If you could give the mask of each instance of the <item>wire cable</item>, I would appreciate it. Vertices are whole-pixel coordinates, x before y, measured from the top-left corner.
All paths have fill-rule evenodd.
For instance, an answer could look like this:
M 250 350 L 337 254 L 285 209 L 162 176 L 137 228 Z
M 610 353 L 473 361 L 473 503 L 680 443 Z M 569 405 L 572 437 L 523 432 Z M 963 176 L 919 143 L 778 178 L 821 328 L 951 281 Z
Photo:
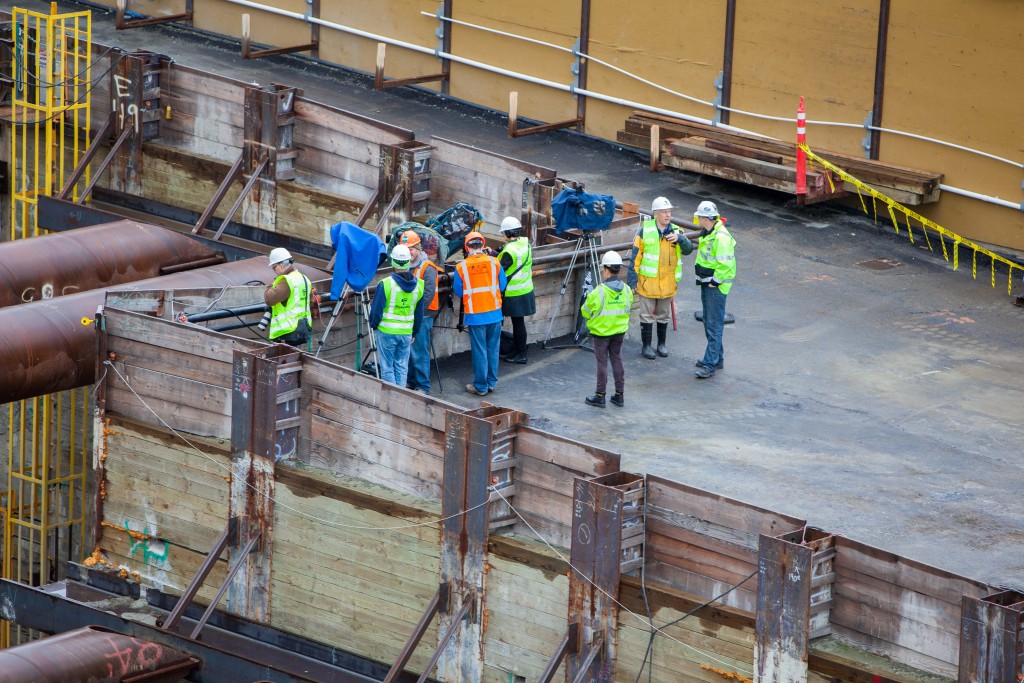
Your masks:
M 542 543 L 565 563 L 578 575 L 604 595 L 621 609 L 642 623 L 646 620 L 640 615 L 634 612 L 620 602 L 597 584 L 577 568 L 542 535 L 532 526 L 501 492 L 497 487 L 487 487 L 496 493 Z M 652 632 L 675 642 L 683 647 L 726 667 L 739 671 L 745 674 L 753 674 L 752 670 L 747 670 L 732 663 L 727 662 L 717 658 L 664 632 L 665 626 L 652 628 Z M 736 586 L 729 591 L 735 590 Z
M 74 107 L 83 103 L 82 99 L 92 91 L 103 77 L 104 78 L 125 55 L 121 54 L 117 59 L 112 61 L 111 65 L 92 81 L 82 94 L 73 102 L 63 107 L 46 117 L 29 121 L 18 121 L 13 118 L 4 117 L 0 116 L 0 122 L 5 122 L 15 126 L 24 126 L 35 125 L 49 121 L 65 113 Z M 20 105 L 25 109 L 30 109 L 35 107 Z
M 489 504 L 487 501 L 445 517 L 420 522 L 388 527 L 384 527 L 342 524 L 307 513 L 281 502 L 273 497 L 259 490 L 253 485 L 246 481 L 246 486 L 262 497 L 273 503 L 276 506 L 312 521 L 319 522 L 334 528 L 343 529 L 371 531 L 393 531 L 435 525 L 466 514 Z M 161 424 L 198 454 L 220 468 L 231 474 L 231 469 L 201 450 L 164 420 L 135 390 L 111 360 L 105 360 L 103 364 L 111 368 L 135 397 Z

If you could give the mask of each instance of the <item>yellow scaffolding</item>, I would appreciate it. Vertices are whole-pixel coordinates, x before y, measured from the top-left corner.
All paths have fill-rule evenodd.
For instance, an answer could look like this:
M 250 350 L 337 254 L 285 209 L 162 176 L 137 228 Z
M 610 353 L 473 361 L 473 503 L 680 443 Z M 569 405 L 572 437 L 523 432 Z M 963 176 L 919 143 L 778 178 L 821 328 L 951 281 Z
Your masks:
M 85 388 L 8 403 L 7 490 L 0 493 L 2 507 L 2 577 L 36 586 L 63 578 L 65 560 L 82 560 L 87 553 L 85 534 L 85 487 L 90 436 L 89 391 Z M 11 240 L 41 235 L 37 215 L 38 197 L 56 194 L 88 148 L 92 81 L 91 11 L 59 13 L 54 2 L 48 14 L 12 8 L 13 65 L 11 159 Z M 13 628 L 5 621 L 0 629 L 0 648 L 35 636 Z

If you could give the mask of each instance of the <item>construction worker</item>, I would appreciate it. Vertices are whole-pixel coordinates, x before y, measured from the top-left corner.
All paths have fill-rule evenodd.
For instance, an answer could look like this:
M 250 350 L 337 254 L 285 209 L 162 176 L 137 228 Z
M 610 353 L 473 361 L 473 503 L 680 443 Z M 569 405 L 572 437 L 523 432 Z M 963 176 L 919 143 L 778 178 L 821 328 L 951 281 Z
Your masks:
M 535 315 L 536 305 L 532 272 L 532 248 L 527 237 L 522 236 L 522 223 L 517 219 L 509 215 L 503 219 L 500 228 L 501 232 L 510 239 L 498 255 L 499 262 L 509 281 L 503 295 L 502 308 L 503 315 L 512 321 L 513 349 L 502 359 L 509 363 L 527 364 L 527 334 L 525 317 Z
M 270 341 L 288 344 L 298 348 L 307 345 L 312 331 L 312 317 L 310 307 L 310 299 L 312 287 L 309 279 L 293 267 L 294 259 L 286 248 L 274 248 L 269 254 L 269 264 L 276 276 L 272 285 L 266 288 L 264 294 L 265 303 L 271 307 L 268 337 Z
M 468 255 L 456 268 L 453 280 L 453 290 L 456 296 L 460 297 L 465 318 L 464 324 L 470 335 L 474 380 L 465 387 L 466 392 L 483 396 L 493 391 L 497 382 L 502 314 L 502 293 L 507 283 L 507 278 L 497 259 L 485 253 L 486 243 L 482 234 L 473 230 L 466 236 L 464 247 Z
M 697 363 L 696 378 L 703 379 L 713 377 L 717 369 L 724 369 L 723 332 L 724 328 L 726 300 L 736 274 L 735 241 L 725 227 L 715 204 L 709 201 L 702 201 L 694 215 L 701 229 L 697 255 L 695 263 L 696 284 L 700 287 L 704 326 L 707 343 L 705 354 Z
M 596 393 L 585 399 L 586 404 L 602 408 L 606 407 L 607 364 L 611 362 L 615 391 L 610 402 L 619 407 L 624 407 L 624 368 L 621 356 L 622 343 L 628 327 L 633 298 L 632 290 L 617 278 L 623 263 L 621 256 L 616 251 L 609 251 L 601 258 L 603 282 L 591 291 L 581 308 L 581 314 L 586 319 L 588 330 L 592 339 L 597 368 Z
M 411 389 L 429 393 L 430 389 L 431 338 L 433 325 L 439 312 L 439 298 L 437 292 L 437 266 L 430 260 L 422 249 L 421 239 L 415 230 L 410 229 L 401 234 L 399 243 L 408 247 L 412 258 L 410 269 L 415 277 L 422 281 L 424 286 L 423 297 L 424 307 L 422 323 L 412 342 L 409 363 L 407 387 Z
M 404 388 L 406 384 L 412 338 L 418 334 L 423 316 L 424 282 L 415 277 L 410 270 L 412 257 L 408 246 L 397 244 L 392 251 L 390 261 L 394 271 L 390 276 L 378 282 L 370 312 L 370 326 L 378 332 L 376 337 L 381 379 Z
M 635 237 L 631 263 L 626 281 L 639 297 L 640 303 L 639 317 L 641 330 L 642 354 L 646 359 L 653 359 L 657 356 L 665 357 L 669 356 L 666 344 L 667 331 L 671 316 L 671 304 L 677 292 L 677 286 L 682 276 L 681 256 L 691 254 L 694 246 L 671 222 L 671 211 L 673 207 L 666 197 L 656 197 L 652 203 L 652 218 L 643 221 Z M 652 327 L 657 323 L 657 352 L 652 346 Z

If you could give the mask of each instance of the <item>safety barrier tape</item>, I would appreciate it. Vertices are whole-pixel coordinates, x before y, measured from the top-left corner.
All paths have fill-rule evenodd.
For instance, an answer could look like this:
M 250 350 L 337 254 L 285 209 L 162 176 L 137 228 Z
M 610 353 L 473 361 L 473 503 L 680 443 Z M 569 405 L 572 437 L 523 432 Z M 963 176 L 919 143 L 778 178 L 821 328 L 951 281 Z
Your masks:
M 1014 269 L 1024 272 L 1023 266 L 937 224 L 887 196 L 814 153 L 806 144 L 797 144 L 806 154 L 811 165 L 818 164 L 857 188 L 859 198 L 864 212 L 868 213 L 864 197 L 865 193 L 871 196 L 875 221 L 878 217 L 878 200 L 885 204 L 897 234 L 901 234 L 896 212 L 901 212 L 905 216 L 906 228 L 910 242 L 914 244 L 914 234 L 911 225 L 911 218 L 919 223 L 929 250 L 934 251 L 928 232 L 929 228 L 940 236 L 952 241 L 952 260 L 954 272 L 959 266 L 959 248 L 961 244 L 973 250 L 972 263 L 972 277 L 977 280 L 977 258 L 979 253 L 989 257 L 991 270 L 991 287 L 995 287 L 996 280 L 995 269 L 997 262 L 1007 265 L 1007 292 L 1012 295 L 1012 277 Z M 950 256 L 945 239 L 940 240 L 945 261 L 950 261 Z M 836 189 L 830 174 L 825 174 L 832 191 Z

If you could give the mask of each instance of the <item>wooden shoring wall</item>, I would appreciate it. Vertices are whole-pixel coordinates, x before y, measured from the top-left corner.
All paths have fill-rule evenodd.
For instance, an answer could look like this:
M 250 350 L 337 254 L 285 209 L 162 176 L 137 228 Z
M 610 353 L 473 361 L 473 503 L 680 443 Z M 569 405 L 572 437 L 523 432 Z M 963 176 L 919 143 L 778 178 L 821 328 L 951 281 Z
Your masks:
M 836 537 L 834 599 L 831 618 L 833 632 L 859 646 L 910 666 L 956 679 L 959 662 L 962 596 L 984 597 L 993 591 L 988 586 L 843 537 Z
M 389 385 L 322 360 L 303 355 L 299 375 L 302 442 L 298 458 L 277 462 L 269 615 L 274 626 L 334 644 L 386 663 L 394 660 L 437 588 L 443 546 L 438 530 L 448 411 L 466 412 L 458 406 Z M 103 425 L 96 438 L 98 546 L 110 564 L 135 572 L 143 583 L 179 592 L 186 585 L 229 515 L 231 363 L 232 353 L 262 345 L 171 321 L 170 304 L 210 305 L 218 293 L 196 291 L 109 295 L 99 353 L 114 362 L 97 393 Z M 646 574 L 621 576 L 614 681 L 634 681 L 644 659 L 653 624 L 665 631 L 654 638 L 651 680 L 713 683 L 725 672 L 752 671 L 758 586 L 746 578 L 767 560 L 757 550 L 759 539 L 787 536 L 797 545 L 810 529 L 800 520 L 659 477 L 646 477 Z M 491 531 L 487 543 L 480 656 L 484 681 L 502 683 L 514 675 L 534 681 L 546 666 L 569 620 L 569 565 L 576 480 L 618 472 L 619 455 L 520 424 L 513 439 L 513 506 L 528 521 Z M 963 595 L 979 598 L 995 592 L 990 587 L 839 536 L 835 541 L 830 624 L 833 638 L 890 660 L 851 659 L 814 640 L 809 647 L 807 680 L 927 680 L 927 676 L 957 677 Z M 437 641 L 434 626 L 408 667 L 423 667 Z M 225 570 L 223 560 L 199 596 L 207 600 Z M 219 292 L 225 304 L 246 294 L 241 289 Z M 891 660 L 924 673 L 893 673 Z M 195 449 L 163 426 L 164 421 L 187 435 Z M 126 388 L 113 369 L 128 378 L 139 397 Z M 715 604 L 702 605 L 744 581 Z
M 758 541 L 761 534 L 774 536 L 805 527 L 803 521 L 652 475 L 648 475 L 646 495 L 647 509 L 647 580 L 695 595 L 714 597 L 733 585 L 743 582 L 742 586 L 723 598 L 721 603 L 752 613 L 756 611 L 757 579 L 758 555 Z

